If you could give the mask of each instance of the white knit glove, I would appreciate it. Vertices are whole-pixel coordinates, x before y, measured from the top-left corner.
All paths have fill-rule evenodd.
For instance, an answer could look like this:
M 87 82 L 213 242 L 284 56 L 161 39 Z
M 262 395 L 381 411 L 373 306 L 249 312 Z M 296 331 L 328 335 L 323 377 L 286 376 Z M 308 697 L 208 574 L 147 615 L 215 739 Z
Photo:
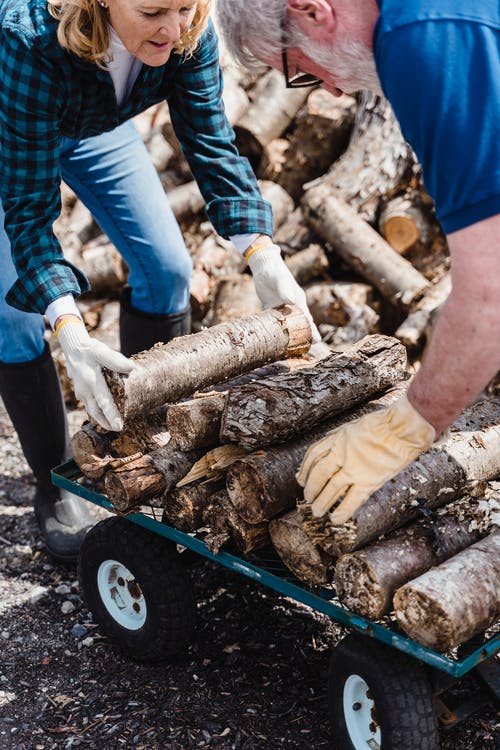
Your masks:
M 129 373 L 133 367 L 133 362 L 129 360 L 120 353 L 111 349 L 104 344 L 90 337 L 83 323 L 75 319 L 62 321 L 56 329 L 59 342 L 65 356 L 68 373 L 73 382 L 75 395 L 84 405 L 90 417 L 107 430 L 118 431 L 123 428 L 123 420 L 113 399 L 102 372 L 102 367 L 121 373 Z
M 310 324 L 312 331 L 312 339 L 313 343 L 321 341 L 321 336 L 312 318 L 307 305 L 305 292 L 298 284 L 283 260 L 279 246 L 272 243 L 250 252 L 248 259 L 248 264 L 252 272 L 256 292 L 264 308 L 276 307 L 282 304 L 293 304 L 302 309 Z

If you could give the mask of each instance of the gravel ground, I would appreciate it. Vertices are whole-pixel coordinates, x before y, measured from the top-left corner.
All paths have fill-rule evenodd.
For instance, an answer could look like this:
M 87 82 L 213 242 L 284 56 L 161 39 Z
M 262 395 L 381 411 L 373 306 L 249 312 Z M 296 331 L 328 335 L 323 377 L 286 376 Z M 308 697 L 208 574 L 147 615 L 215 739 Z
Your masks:
M 16 437 L 0 401 L 0 750 L 34 750 L 84 748 L 95 750 L 177 750 L 206 747 L 228 750 L 336 748 L 329 729 L 326 687 L 329 651 L 346 632 L 324 617 L 207 561 L 196 567 L 194 578 L 198 606 L 196 636 L 188 650 L 169 664 L 151 667 L 137 664 L 124 657 L 93 622 L 80 593 L 75 568 L 59 566 L 45 552 L 36 527 L 31 504 L 34 486 Z M 442 735 L 441 750 L 500 750 L 499 728 L 493 708 L 485 708 L 459 726 Z M 83 415 L 75 411 L 70 415 L 72 430 L 78 426 Z M 467 680 L 459 689 L 466 692 L 474 686 Z

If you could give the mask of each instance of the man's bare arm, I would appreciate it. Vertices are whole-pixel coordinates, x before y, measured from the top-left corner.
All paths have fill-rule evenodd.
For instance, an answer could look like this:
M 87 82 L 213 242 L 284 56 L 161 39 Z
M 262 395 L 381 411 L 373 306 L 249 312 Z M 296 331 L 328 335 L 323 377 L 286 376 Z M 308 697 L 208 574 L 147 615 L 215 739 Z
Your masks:
M 472 402 L 500 368 L 500 214 L 448 235 L 451 260 L 452 291 L 439 316 L 421 367 L 409 388 L 409 399 L 418 412 L 433 425 L 438 435 L 445 430 L 468 404 Z

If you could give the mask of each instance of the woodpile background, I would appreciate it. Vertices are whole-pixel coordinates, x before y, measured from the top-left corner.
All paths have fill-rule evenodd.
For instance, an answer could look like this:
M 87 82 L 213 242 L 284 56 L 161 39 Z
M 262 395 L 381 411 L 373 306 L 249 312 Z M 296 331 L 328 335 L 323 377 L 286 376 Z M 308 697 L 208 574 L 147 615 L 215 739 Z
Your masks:
M 119 513 L 145 505 L 160 508 L 165 520 L 183 531 L 201 530 L 212 550 L 227 549 L 245 555 L 271 545 L 296 577 L 311 585 L 334 586 L 341 603 L 371 619 L 396 618 L 401 628 L 416 640 L 444 651 L 494 623 L 500 608 L 499 534 L 500 407 L 498 379 L 456 423 L 447 438 L 375 493 L 344 528 L 331 527 L 326 519 L 312 519 L 294 476 L 309 445 L 335 426 L 394 401 L 409 375 L 416 372 L 435 314 L 450 292 L 448 246 L 422 183 L 420 169 L 386 101 L 367 92 L 337 99 L 321 89 L 286 90 L 276 70 L 257 76 L 239 72 L 222 51 L 226 108 L 241 152 L 249 158 L 274 213 L 275 235 L 292 273 L 305 290 L 311 313 L 332 353 L 316 361 L 299 348 L 291 353 L 276 347 L 263 361 L 191 382 L 162 402 L 140 401 L 128 415 L 123 433 L 104 433 L 87 423 L 72 438 L 73 455 L 90 483 L 108 495 Z M 263 315 L 248 270 L 233 245 L 217 236 L 203 213 L 203 201 L 172 130 L 167 106 L 161 103 L 135 119 L 181 226 L 194 263 L 191 288 L 193 335 L 206 337 L 251 315 Z M 118 296 L 127 280 L 127 267 L 84 206 L 66 186 L 62 186 L 63 211 L 55 228 L 67 257 L 88 275 L 93 290 L 78 303 L 91 334 L 118 350 Z M 48 332 L 68 403 L 76 403 L 60 352 Z

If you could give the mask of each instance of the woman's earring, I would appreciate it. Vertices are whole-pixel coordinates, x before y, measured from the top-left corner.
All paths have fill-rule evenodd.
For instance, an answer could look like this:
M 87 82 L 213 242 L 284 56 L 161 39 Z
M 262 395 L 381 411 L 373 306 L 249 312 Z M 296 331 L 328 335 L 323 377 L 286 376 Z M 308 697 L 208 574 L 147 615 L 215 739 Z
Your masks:
M 107 9 L 107 7 L 108 7 L 106 2 L 103 1 L 105 0 L 98 0 L 99 4 L 102 8 Z

